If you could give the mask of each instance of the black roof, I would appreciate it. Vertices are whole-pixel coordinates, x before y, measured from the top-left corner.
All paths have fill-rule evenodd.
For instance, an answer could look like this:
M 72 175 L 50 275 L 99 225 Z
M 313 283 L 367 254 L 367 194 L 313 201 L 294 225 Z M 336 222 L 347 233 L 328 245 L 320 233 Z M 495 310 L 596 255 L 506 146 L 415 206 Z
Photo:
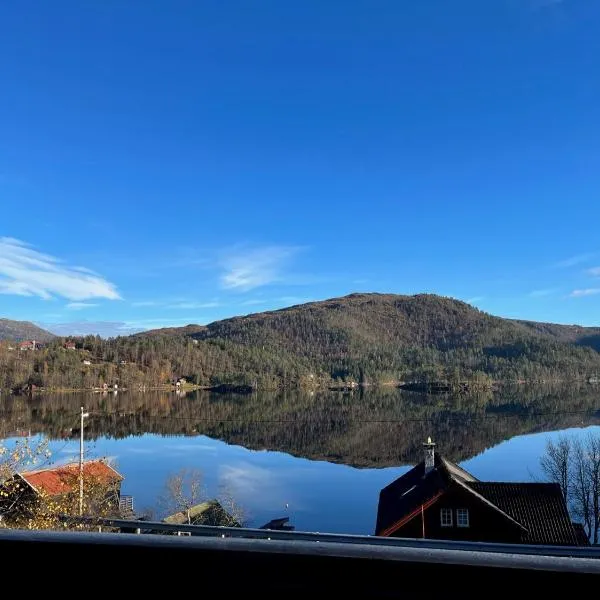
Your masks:
M 563 498 L 560 486 L 555 483 L 519 483 L 481 482 L 469 482 L 467 485 L 524 526 L 527 531 L 523 540 L 524 543 L 559 545 L 577 545 L 577 538 Z
M 425 477 L 425 466 L 423 461 L 399 478 L 380 491 L 376 529 L 376 536 L 380 534 L 403 518 L 435 497 L 439 493 L 444 491 L 452 480 L 469 481 L 477 481 L 474 477 L 457 465 L 446 460 L 441 455 L 436 453 L 434 461 L 434 468 Z
M 575 534 L 577 538 L 579 546 L 591 546 L 590 541 L 584 528 L 583 524 L 577 522 L 573 522 L 573 526 Z
M 427 475 L 423 461 L 385 488 L 381 490 L 377 518 L 376 535 L 386 535 L 386 531 L 397 525 L 404 519 L 409 518 L 424 505 L 434 500 L 452 484 L 458 485 L 489 505 L 522 530 L 524 543 L 556 545 L 580 545 L 581 536 L 571 521 L 559 485 L 554 483 L 523 483 L 481 482 L 459 466 L 436 453 L 434 467 Z

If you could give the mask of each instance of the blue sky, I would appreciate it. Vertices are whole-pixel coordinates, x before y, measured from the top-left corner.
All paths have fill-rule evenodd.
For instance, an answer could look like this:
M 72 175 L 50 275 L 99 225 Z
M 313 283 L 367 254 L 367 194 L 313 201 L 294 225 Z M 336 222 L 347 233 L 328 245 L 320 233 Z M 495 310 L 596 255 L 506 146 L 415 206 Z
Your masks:
M 600 4 L 594 0 L 289 1 L 55 2 L 3 2 L 0 18 L 0 316 L 49 324 L 88 322 L 86 327 L 110 332 L 198 322 L 361 291 L 407 293 L 430 292 L 462 298 L 496 315 L 600 326 L 600 36 Z

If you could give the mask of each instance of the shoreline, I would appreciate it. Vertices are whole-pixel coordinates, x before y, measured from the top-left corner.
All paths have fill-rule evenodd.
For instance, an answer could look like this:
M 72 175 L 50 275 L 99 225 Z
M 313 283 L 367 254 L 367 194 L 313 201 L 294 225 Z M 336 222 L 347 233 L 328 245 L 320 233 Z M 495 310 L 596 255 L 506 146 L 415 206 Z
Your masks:
M 456 394 L 469 394 L 498 391 L 501 387 L 532 385 L 538 386 L 556 385 L 570 383 L 577 383 L 593 386 L 586 378 L 581 379 L 523 380 L 514 380 L 494 381 L 489 385 L 482 386 L 470 381 L 461 382 L 457 388 L 449 385 L 428 384 L 411 382 L 391 381 L 372 383 L 362 383 L 334 384 L 308 387 L 299 385 L 268 388 L 255 388 L 251 386 L 226 384 L 208 386 L 189 384 L 179 387 L 168 385 L 113 388 L 49 388 L 37 387 L 33 389 L 16 391 L 0 389 L 0 395 L 4 394 L 13 396 L 51 393 L 84 393 L 103 394 L 123 392 L 135 393 L 156 392 L 187 392 L 205 391 L 219 394 L 232 393 L 243 395 L 253 394 L 259 392 L 275 392 L 285 390 L 327 391 L 342 393 L 350 393 L 360 389 L 375 388 L 396 388 L 400 391 L 433 395 Z

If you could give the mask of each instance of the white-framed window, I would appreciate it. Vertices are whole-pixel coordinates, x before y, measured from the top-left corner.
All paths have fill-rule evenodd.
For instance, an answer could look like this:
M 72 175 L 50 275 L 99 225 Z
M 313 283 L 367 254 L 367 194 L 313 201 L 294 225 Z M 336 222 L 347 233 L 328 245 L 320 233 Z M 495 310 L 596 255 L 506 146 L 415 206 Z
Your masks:
M 463 527 L 465 528 L 470 526 L 469 519 L 469 513 L 468 509 L 461 508 L 456 510 L 456 521 L 457 527 Z
M 452 509 L 448 508 L 441 508 L 440 511 L 440 521 L 442 527 L 453 527 L 453 513 Z

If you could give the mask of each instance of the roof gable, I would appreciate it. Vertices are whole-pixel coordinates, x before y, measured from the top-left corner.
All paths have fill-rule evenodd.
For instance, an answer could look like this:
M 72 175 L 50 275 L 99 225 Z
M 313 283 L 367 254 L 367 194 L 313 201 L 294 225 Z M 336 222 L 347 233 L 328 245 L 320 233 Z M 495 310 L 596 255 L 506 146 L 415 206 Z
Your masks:
M 74 463 L 48 469 L 19 473 L 18 475 L 37 493 L 52 496 L 60 495 L 74 491 L 78 485 L 79 471 L 79 464 Z M 105 462 L 101 460 L 88 461 L 83 464 L 83 472 L 84 478 L 95 480 L 104 485 L 108 485 L 122 480 L 123 476 Z
M 440 461 L 453 479 L 462 481 L 463 482 L 468 482 L 479 481 L 474 476 L 464 469 L 457 464 L 452 462 L 448 460 L 442 456 L 439 456 Z
M 376 529 L 376 535 L 386 535 L 400 527 L 413 512 L 422 505 L 441 495 L 447 488 L 453 477 L 447 466 L 451 464 L 436 453 L 434 467 L 429 473 L 425 474 L 425 466 L 423 461 L 380 491 Z

